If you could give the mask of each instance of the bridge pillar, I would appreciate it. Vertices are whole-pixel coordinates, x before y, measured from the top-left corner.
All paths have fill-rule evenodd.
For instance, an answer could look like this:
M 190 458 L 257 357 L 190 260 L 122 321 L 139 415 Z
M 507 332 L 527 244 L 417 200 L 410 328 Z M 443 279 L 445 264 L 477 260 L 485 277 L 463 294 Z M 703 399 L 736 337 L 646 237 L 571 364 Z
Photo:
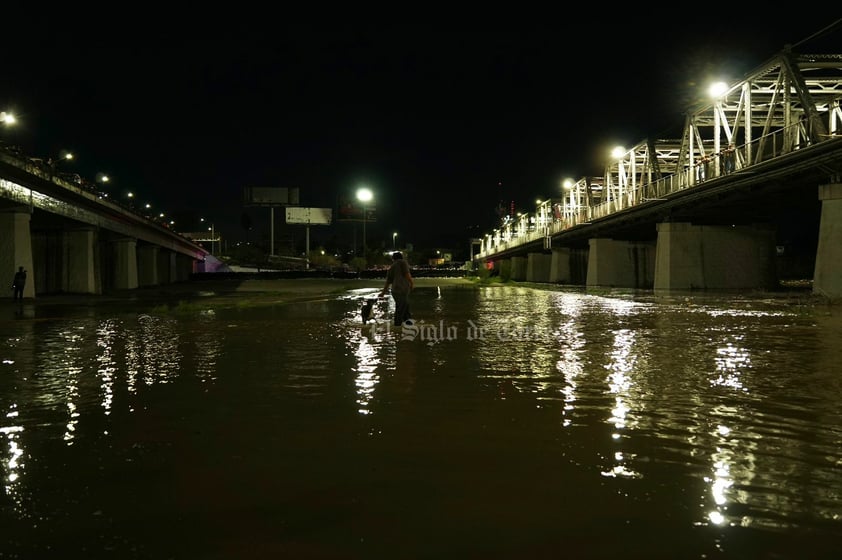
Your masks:
M 159 285 L 158 270 L 158 257 L 159 247 L 152 245 L 143 245 L 137 248 L 138 262 L 138 283 L 140 287 Z
M 157 252 L 157 284 L 168 284 L 172 282 L 171 276 L 171 272 L 174 265 L 174 254 L 171 250 L 162 249 Z
M 591 287 L 603 286 L 642 289 L 652 288 L 654 281 L 655 246 L 649 243 L 632 242 L 603 238 L 591 238 L 589 242 L 588 260 L 586 286 Z
M 510 258 L 511 266 L 511 274 L 510 279 L 516 281 L 526 281 L 527 257 L 514 256 Z
M 176 256 L 176 266 L 175 273 L 176 281 L 179 282 L 189 281 L 194 270 L 196 260 L 194 258 L 178 253 Z
M 658 223 L 657 228 L 658 232 L 657 251 L 655 263 L 655 290 L 714 290 L 773 289 L 778 286 L 775 262 L 776 233 L 774 229 L 765 225 L 743 226 L 708 226 L 685 223 Z
M 64 251 L 62 257 L 65 273 L 62 290 L 71 293 L 101 294 L 101 284 L 98 272 L 98 244 L 96 231 L 92 228 L 64 231 Z
M 498 276 L 502 280 L 509 280 L 511 277 L 511 259 L 499 259 L 493 262 L 493 268 L 492 272 Z
M 137 245 L 136 239 L 130 238 L 123 238 L 114 241 L 115 261 L 114 288 L 119 289 L 134 289 L 138 287 Z
M 550 266 L 553 255 L 541 253 L 529 253 L 527 257 L 526 276 L 526 281 L 531 282 L 546 283 L 550 281 Z
M 842 204 L 842 183 L 819 185 L 819 198 L 822 202 L 818 244 L 813 281 L 813 293 L 834 299 L 842 297 L 842 273 L 839 264 L 842 256 Z
M 31 215 L 28 209 L 11 209 L 7 211 L 0 212 L 0 275 L 0 282 L 6 285 L 5 294 L 11 299 L 12 295 L 11 286 L 15 273 L 21 265 L 27 272 L 27 280 L 24 290 L 24 298 L 35 298 L 35 274 L 33 268 L 33 259 L 32 242 L 30 230 L 30 221 Z
M 549 282 L 573 285 L 586 285 L 588 250 L 561 247 L 563 248 L 552 248 Z

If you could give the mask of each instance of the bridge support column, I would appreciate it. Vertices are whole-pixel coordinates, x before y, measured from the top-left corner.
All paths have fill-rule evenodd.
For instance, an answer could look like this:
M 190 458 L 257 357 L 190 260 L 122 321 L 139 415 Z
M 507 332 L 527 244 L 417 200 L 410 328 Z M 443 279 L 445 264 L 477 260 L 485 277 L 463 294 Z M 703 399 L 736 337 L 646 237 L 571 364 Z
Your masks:
M 590 287 L 602 286 L 641 289 L 650 289 L 654 282 L 655 246 L 648 243 L 622 241 L 604 238 L 594 238 L 589 240 L 587 276 L 586 285 Z
M 136 289 L 138 286 L 137 243 L 135 239 L 124 238 L 114 241 L 115 259 L 114 287 L 117 289 Z
M 819 186 L 819 198 L 822 204 L 818 243 L 813 281 L 813 293 L 834 299 L 842 298 L 842 270 L 839 266 L 842 258 L 842 206 L 842 184 L 837 183 Z
M 162 284 L 169 284 L 177 282 L 177 252 L 167 250 L 159 253 L 160 256 L 159 261 L 159 277 Z
M 526 282 L 546 283 L 550 281 L 550 266 L 553 255 L 541 253 L 529 253 L 527 257 L 526 276 Z
M 143 245 L 137 248 L 138 262 L 138 282 L 140 287 L 159 285 L 158 270 L 158 257 L 159 247 L 152 245 Z
M 0 276 L 0 281 L 6 286 L 5 292 L 11 300 L 12 295 L 11 286 L 14 274 L 21 265 L 27 272 L 27 280 L 24 290 L 24 298 L 35 298 L 35 280 L 34 276 L 32 242 L 30 230 L 30 223 L 31 215 L 27 209 L 14 209 L 7 211 L 0 212 Z
M 502 280 L 507 280 L 511 278 L 511 259 L 498 259 L 493 262 L 493 266 L 492 273 L 498 276 Z
M 701 289 L 706 290 L 774 289 L 778 286 L 775 262 L 775 252 L 776 234 L 774 229 L 765 225 L 745 226 L 699 226 L 688 223 L 661 223 L 657 225 L 658 235 L 654 287 L 655 291 Z
M 62 257 L 65 274 L 62 290 L 71 293 L 101 294 L 101 284 L 98 272 L 98 244 L 96 230 L 89 228 L 64 232 L 64 253 Z
M 586 285 L 586 280 L 588 254 L 587 250 L 568 248 L 552 248 L 549 282 L 572 285 Z
M 176 256 L 176 281 L 179 282 L 189 281 L 194 270 L 195 264 L 195 259 L 186 255 L 178 253 Z
M 527 257 L 514 256 L 510 258 L 511 266 L 511 280 L 518 281 L 526 281 Z

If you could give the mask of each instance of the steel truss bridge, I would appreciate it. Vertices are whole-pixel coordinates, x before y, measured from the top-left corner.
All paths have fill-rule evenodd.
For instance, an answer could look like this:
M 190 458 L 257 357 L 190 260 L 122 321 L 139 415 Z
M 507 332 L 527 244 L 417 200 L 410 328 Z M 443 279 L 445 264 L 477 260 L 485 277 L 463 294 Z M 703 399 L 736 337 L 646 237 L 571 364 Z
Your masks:
M 539 202 L 534 213 L 511 217 L 495 230 L 476 240 L 480 247 L 473 260 L 485 263 L 535 250 L 586 244 L 588 239 L 605 235 L 655 236 L 655 223 L 689 218 L 727 221 L 764 219 L 775 206 L 780 212 L 805 206 L 805 199 L 817 204 L 819 184 L 842 182 L 842 54 L 797 54 L 786 48 L 734 85 L 728 86 L 710 102 L 687 113 L 681 137 L 668 139 L 648 139 L 610 158 L 601 177 L 585 177 L 564 186 L 564 196 Z

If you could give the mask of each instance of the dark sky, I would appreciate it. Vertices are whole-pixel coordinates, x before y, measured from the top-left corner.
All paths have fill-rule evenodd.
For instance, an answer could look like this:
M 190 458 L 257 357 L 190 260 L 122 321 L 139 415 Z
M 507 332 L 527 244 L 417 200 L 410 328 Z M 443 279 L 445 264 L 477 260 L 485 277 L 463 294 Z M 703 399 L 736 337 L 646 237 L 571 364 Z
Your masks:
M 115 197 L 128 190 L 180 220 L 175 229 L 192 230 L 198 216 L 212 221 L 226 240 L 256 240 L 268 230 L 269 210 L 243 207 L 244 187 L 298 187 L 302 206 L 333 208 L 363 183 L 376 193 L 377 222 L 368 224 L 369 244 L 392 243 L 392 232 L 398 232 L 399 244 L 467 248 L 469 239 L 496 226 L 495 206 L 513 200 L 518 210 L 533 211 L 535 198 L 557 195 L 562 178 L 602 174 L 608 148 L 616 144 L 633 145 L 648 137 L 677 137 L 682 127 L 684 110 L 701 99 L 705 85 L 714 78 L 734 82 L 791 43 L 798 43 L 835 22 L 833 17 L 808 20 L 775 14 L 673 20 L 640 17 L 639 21 L 542 18 L 538 13 L 531 24 L 463 25 L 377 24 L 324 27 L 311 24 L 242 24 L 143 26 L 142 31 L 39 22 L 37 33 L 26 26 L 11 29 L 5 43 L 19 45 L 3 57 L 0 108 L 15 112 L 19 126 L 2 131 L 1 139 L 36 157 L 48 157 L 68 148 L 78 156 L 68 168 L 92 180 L 99 171 L 110 174 Z M 355 227 L 346 223 L 311 228 L 312 244 L 350 239 Z M 302 238 L 302 226 L 283 225 L 283 210 L 277 210 L 276 229 Z M 242 227 L 243 213 L 253 219 L 250 233 Z M 796 50 L 812 53 L 809 41 Z

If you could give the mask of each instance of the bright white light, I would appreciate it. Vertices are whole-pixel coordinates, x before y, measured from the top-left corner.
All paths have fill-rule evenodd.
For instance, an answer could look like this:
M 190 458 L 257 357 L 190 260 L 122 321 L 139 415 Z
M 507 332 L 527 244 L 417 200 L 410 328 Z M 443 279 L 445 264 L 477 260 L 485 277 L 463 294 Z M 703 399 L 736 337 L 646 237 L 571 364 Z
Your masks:
M 368 202 L 372 200 L 373 194 L 371 190 L 367 188 L 360 188 L 356 194 L 357 198 L 362 202 Z
M 728 88 L 727 84 L 724 82 L 715 82 L 709 86 L 709 95 L 714 98 L 718 98 L 727 92 Z

